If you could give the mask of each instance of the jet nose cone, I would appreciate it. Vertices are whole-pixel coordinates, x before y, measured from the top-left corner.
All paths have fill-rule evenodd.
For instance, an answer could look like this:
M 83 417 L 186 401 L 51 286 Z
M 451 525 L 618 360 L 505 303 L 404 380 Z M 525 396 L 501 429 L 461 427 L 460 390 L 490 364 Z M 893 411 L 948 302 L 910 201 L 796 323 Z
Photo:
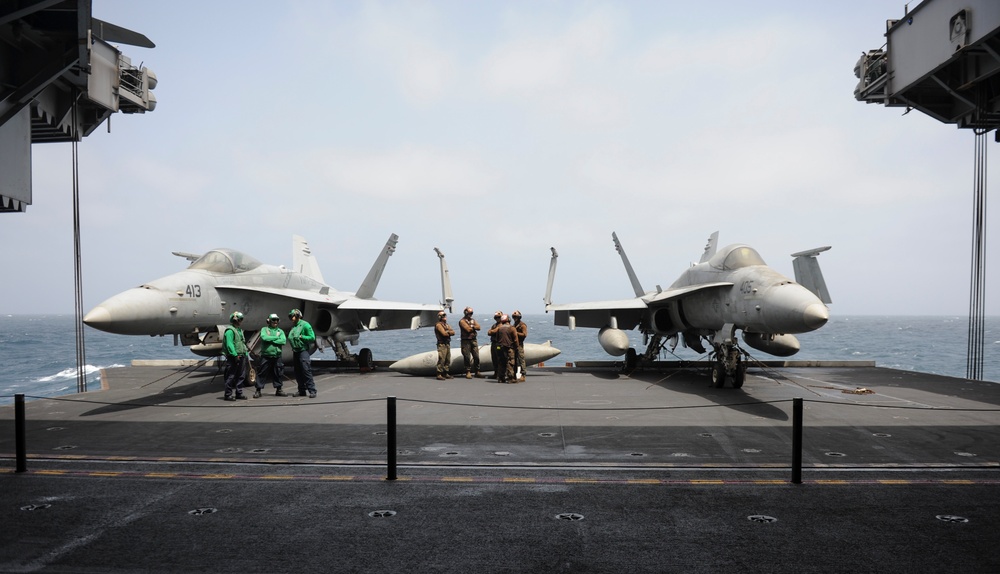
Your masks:
M 83 321 L 85 324 L 91 327 L 102 330 L 110 326 L 111 322 L 111 314 L 104 306 L 98 306 L 93 309 L 84 316 Z
M 811 330 L 815 330 L 821 327 L 827 323 L 829 319 L 829 310 L 823 303 L 814 303 L 805 308 L 803 312 L 803 323 Z

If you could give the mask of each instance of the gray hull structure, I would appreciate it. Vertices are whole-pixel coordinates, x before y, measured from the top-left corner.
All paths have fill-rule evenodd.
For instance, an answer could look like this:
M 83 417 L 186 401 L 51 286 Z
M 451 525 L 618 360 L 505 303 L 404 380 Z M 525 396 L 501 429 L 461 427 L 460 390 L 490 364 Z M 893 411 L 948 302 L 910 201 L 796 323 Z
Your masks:
M 501 385 L 487 379 L 437 381 L 381 371 L 365 374 L 317 369 L 318 398 L 275 397 L 269 387 L 261 399 L 223 403 L 222 378 L 215 368 L 165 366 L 110 369 L 102 374 L 104 390 L 54 399 L 32 399 L 26 404 L 27 472 L 15 473 L 14 407 L 0 407 L 6 431 L 0 438 L 3 514 L 8 528 L 0 530 L 0 571 L 331 571 L 500 572 L 573 571 L 687 572 L 748 571 L 998 571 L 1000 555 L 995 543 L 1000 522 L 1000 384 L 864 366 L 751 368 L 742 389 L 712 388 L 708 366 L 652 369 L 626 376 L 611 367 L 529 368 L 527 384 Z M 792 400 L 804 399 L 803 484 L 791 484 Z M 386 480 L 390 430 L 395 431 L 397 480 Z M 395 397 L 396 427 L 387 429 L 388 397 Z

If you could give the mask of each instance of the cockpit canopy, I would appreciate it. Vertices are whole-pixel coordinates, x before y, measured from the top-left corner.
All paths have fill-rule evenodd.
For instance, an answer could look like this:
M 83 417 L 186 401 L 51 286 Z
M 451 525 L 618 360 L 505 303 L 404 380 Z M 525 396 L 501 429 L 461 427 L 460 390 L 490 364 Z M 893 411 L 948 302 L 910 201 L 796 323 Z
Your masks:
M 718 251 L 709 261 L 709 265 L 714 268 L 722 270 L 732 270 L 744 267 L 756 265 L 767 265 L 757 251 L 749 246 L 736 244 L 728 246 Z
M 188 269 L 199 269 L 219 273 L 232 274 L 245 272 L 259 267 L 262 263 L 254 258 L 242 252 L 226 248 L 222 248 L 209 251 L 193 262 Z

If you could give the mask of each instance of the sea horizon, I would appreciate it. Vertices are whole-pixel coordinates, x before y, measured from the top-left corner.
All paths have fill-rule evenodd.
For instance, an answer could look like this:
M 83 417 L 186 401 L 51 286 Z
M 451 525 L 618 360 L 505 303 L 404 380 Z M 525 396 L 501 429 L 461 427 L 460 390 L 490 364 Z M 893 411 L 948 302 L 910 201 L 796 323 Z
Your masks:
M 964 379 L 967 369 L 968 317 L 957 315 L 835 315 L 825 326 L 813 332 L 797 335 L 802 349 L 787 360 L 873 361 L 877 367 L 915 371 Z M 32 314 L 0 314 L 0 347 L 3 351 L 5 368 L 0 374 L 0 404 L 9 404 L 16 393 L 34 396 L 56 396 L 77 393 L 76 342 L 73 313 Z M 113 335 L 85 327 L 84 334 L 88 389 L 99 388 L 101 370 L 130 366 L 134 360 L 200 358 L 183 346 L 173 346 L 173 337 Z M 552 367 L 582 361 L 613 361 L 621 359 L 606 354 L 598 343 L 596 329 L 570 329 L 553 325 L 551 314 L 526 314 L 524 319 L 529 327 L 528 342 L 539 343 L 549 341 L 562 352 L 547 363 Z M 371 349 L 375 360 L 396 360 L 435 349 L 433 329 L 362 332 L 358 345 L 349 347 L 353 354 L 366 347 Z M 985 317 L 983 364 L 983 380 L 1000 382 L 1000 316 Z M 679 345 L 672 352 L 662 351 L 659 358 L 664 360 L 707 361 L 707 354 L 702 355 Z M 641 332 L 627 331 L 631 345 L 641 354 L 646 349 Z M 741 344 L 753 359 L 764 361 L 779 359 Z M 320 358 L 333 354 L 327 349 L 313 356 Z M 492 319 L 482 316 L 479 321 L 487 326 Z M 481 343 L 487 338 L 483 332 L 479 338 Z

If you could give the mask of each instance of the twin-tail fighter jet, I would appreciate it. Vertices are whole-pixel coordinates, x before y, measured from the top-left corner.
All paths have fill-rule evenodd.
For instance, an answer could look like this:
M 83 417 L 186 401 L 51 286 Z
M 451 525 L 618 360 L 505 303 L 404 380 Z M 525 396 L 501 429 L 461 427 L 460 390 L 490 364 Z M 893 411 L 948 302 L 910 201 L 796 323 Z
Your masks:
M 222 337 L 232 312 L 243 312 L 246 339 L 253 347 L 255 335 L 271 313 L 281 316 L 279 326 L 287 331 L 292 326 L 287 314 L 291 309 L 299 309 L 316 332 L 318 348 L 332 347 L 340 361 L 356 361 L 362 371 L 371 370 L 373 363 L 371 350 L 363 347 L 356 356 L 350 353 L 346 344 L 357 345 L 360 332 L 366 330 L 414 329 L 435 324 L 439 310 L 451 307 L 453 299 L 444 255 L 436 249 L 440 262 L 443 301 L 437 305 L 383 301 L 373 298 L 388 259 L 395 250 L 399 236 L 392 234 L 357 291 L 353 293 L 338 291 L 327 285 L 305 239 L 293 235 L 293 269 L 265 264 L 242 252 L 226 248 L 214 249 L 202 255 L 174 252 L 192 262 L 187 269 L 115 295 L 90 311 L 83 319 L 85 324 L 106 332 L 129 335 L 174 335 L 174 343 L 190 346 L 192 351 L 203 356 L 215 356 L 221 353 Z
M 614 356 L 625 356 L 624 368 L 631 371 L 639 361 L 651 362 L 669 341 L 676 347 L 678 335 L 686 347 L 705 354 L 703 339 L 712 346 L 714 358 L 711 372 L 712 386 L 723 387 L 727 376 L 735 389 L 743 386 L 746 370 L 745 351 L 739 347 L 736 331 L 740 330 L 747 345 L 769 354 L 784 357 L 794 355 L 801 347 L 793 334 L 814 331 L 828 322 L 830 297 L 816 257 L 831 247 L 823 247 L 793 254 L 794 282 L 766 264 L 757 251 L 748 245 L 736 244 L 717 250 L 718 231 L 711 235 L 699 262 L 686 269 L 667 290 L 644 291 L 615 233 L 612 237 L 636 294 L 632 299 L 553 305 L 551 295 L 558 254 L 553 247 L 545 300 L 546 312 L 554 311 L 554 325 L 599 328 L 598 339 L 605 351 Z M 643 333 L 647 348 L 641 357 L 630 347 L 626 331 L 637 327 Z

